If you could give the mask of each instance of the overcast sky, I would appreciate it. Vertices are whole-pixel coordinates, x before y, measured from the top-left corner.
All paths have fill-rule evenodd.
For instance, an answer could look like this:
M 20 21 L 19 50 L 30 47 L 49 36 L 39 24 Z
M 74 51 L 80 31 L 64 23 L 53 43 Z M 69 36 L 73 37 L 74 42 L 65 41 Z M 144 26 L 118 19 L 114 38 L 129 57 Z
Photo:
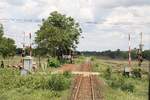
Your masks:
M 150 0 L 0 0 L 0 19 L 14 18 L 17 19 L 38 19 L 47 18 L 52 11 L 57 11 L 68 16 L 72 16 L 78 22 L 79 22 L 83 31 L 82 36 L 84 36 L 84 38 L 80 38 L 80 42 L 78 46 L 77 50 L 97 51 L 108 50 L 108 49 L 115 50 L 119 48 L 122 50 L 128 50 L 128 34 L 131 33 L 131 48 L 138 48 L 138 47 L 140 40 L 140 32 L 143 32 L 143 37 L 144 49 L 150 49 Z M 4 25 L 5 31 L 5 36 L 8 37 L 12 38 L 15 40 L 18 47 L 21 47 L 24 40 L 23 39 L 23 32 L 29 33 L 30 31 L 32 34 L 32 36 L 35 36 L 34 32 L 39 29 L 39 24 L 41 23 L 32 22 L 28 22 L 22 23 L 15 21 L 8 21 L 0 20 L 0 24 L 1 23 Z M 85 22 L 95 22 L 98 24 L 93 24 L 87 23 Z M 26 37 L 28 36 L 26 33 Z M 28 40 L 25 41 L 28 42 Z

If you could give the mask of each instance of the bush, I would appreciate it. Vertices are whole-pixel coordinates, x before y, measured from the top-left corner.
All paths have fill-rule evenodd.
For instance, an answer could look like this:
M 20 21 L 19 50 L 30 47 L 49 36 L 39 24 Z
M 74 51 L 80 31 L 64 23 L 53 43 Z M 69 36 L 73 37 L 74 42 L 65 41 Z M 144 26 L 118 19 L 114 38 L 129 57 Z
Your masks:
M 124 90 L 123 91 L 133 92 L 135 87 L 134 86 L 130 81 L 129 83 L 127 79 L 126 81 L 126 78 L 122 76 L 118 75 L 120 74 L 114 74 L 116 75 L 112 75 L 111 79 L 110 79 L 107 81 L 108 85 L 112 87 L 112 88 Z
M 111 81 L 112 81 L 110 85 L 111 85 L 111 87 L 115 88 L 119 88 L 123 85 L 125 81 L 123 77 L 119 76 L 119 74 L 117 75 L 113 75 L 112 79 L 111 77 Z
M 44 79 L 44 76 L 38 75 L 36 76 L 31 76 L 19 77 L 19 80 L 16 85 L 18 86 L 16 87 L 22 87 L 22 86 L 33 89 L 42 89 L 47 88 L 47 83 L 46 85 L 47 81 L 45 77 Z
M 112 74 L 112 70 L 111 67 L 108 67 L 105 72 L 104 75 L 104 76 L 106 79 L 110 79 Z
M 47 63 L 48 67 L 55 67 L 56 68 L 60 66 L 60 61 L 56 58 L 49 58 L 47 62 L 48 64 Z
M 67 71 L 66 70 L 63 74 L 66 78 L 70 78 L 71 76 L 71 72 Z
M 99 64 L 97 63 L 93 65 L 96 67 L 99 67 Z
M 95 57 L 91 57 L 91 61 L 94 61 L 96 58 Z
M 134 68 L 132 72 L 133 76 L 134 77 L 139 78 L 143 77 L 141 75 L 141 68 Z
M 52 75 L 48 81 L 48 85 L 50 89 L 57 91 L 65 90 L 65 89 L 69 88 L 71 81 L 70 83 L 70 79 L 67 78 L 62 75 L 58 75 L 60 74 L 56 75 Z
M 121 90 L 131 92 L 133 92 L 135 87 L 134 86 L 132 83 L 125 83 L 121 86 Z

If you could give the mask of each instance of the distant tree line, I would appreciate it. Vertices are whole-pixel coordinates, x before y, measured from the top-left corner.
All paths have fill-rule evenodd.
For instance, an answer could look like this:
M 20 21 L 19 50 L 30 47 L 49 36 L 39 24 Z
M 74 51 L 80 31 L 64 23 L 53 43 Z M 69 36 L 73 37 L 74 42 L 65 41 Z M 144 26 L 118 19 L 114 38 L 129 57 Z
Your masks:
M 113 59 L 128 59 L 128 51 L 122 51 L 119 49 L 118 49 L 114 51 L 108 50 L 100 52 L 94 51 L 86 51 L 78 52 L 78 54 L 79 54 L 82 55 L 80 54 L 87 56 L 102 56 L 109 57 Z M 144 50 L 142 53 L 144 59 L 150 60 L 150 50 Z M 137 51 L 138 50 L 134 49 L 132 50 L 131 51 L 131 57 L 133 60 L 137 59 Z

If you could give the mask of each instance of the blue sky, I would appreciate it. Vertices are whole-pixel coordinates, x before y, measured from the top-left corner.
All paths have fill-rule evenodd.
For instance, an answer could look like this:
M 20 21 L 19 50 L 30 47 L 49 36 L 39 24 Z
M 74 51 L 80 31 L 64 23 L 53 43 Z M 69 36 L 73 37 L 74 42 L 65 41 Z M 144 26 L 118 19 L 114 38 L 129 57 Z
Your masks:
M 143 32 L 143 37 L 144 49 L 149 49 L 150 47 L 150 0 L 0 0 L 0 19 L 6 18 L 27 19 L 38 19 L 47 18 L 52 11 L 57 11 L 68 16 L 71 16 L 79 22 L 83 31 L 82 36 L 84 36 L 84 38 L 80 38 L 80 42 L 78 46 L 77 50 L 97 51 L 108 50 L 108 49 L 115 50 L 119 48 L 122 50 L 128 50 L 128 34 L 131 33 L 131 47 L 134 48 L 138 48 L 140 36 L 140 32 Z M 17 47 L 21 47 L 24 40 L 23 39 L 24 35 L 23 34 L 24 32 L 29 33 L 31 32 L 33 37 L 32 36 L 33 41 L 35 36 L 34 32 L 36 32 L 39 28 L 38 24 L 39 25 L 41 23 L 31 23 L 27 22 L 25 23 L 21 23 L 13 21 L 4 21 L 0 20 L 0 24 L 1 23 L 4 25 L 5 31 L 5 36 L 8 37 L 13 38 L 16 42 Z M 84 22 L 96 22 L 99 24 L 89 24 Z M 28 39 L 26 39 L 26 43 L 27 45 L 28 43 Z M 28 37 L 28 34 L 26 34 L 26 38 Z

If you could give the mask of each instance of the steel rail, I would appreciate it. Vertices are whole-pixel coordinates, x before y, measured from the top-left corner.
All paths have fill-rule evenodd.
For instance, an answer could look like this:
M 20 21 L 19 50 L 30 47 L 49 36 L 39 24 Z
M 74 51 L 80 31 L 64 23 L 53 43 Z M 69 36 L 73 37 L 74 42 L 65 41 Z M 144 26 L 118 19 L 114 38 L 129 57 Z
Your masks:
M 77 89 L 75 93 L 74 99 L 72 100 L 77 100 L 78 95 L 81 84 L 83 78 L 84 77 L 80 76 L 80 80 L 78 86 L 77 84 Z
M 93 80 L 92 76 L 90 76 L 91 88 L 92 100 L 95 100 L 95 95 L 93 87 Z

